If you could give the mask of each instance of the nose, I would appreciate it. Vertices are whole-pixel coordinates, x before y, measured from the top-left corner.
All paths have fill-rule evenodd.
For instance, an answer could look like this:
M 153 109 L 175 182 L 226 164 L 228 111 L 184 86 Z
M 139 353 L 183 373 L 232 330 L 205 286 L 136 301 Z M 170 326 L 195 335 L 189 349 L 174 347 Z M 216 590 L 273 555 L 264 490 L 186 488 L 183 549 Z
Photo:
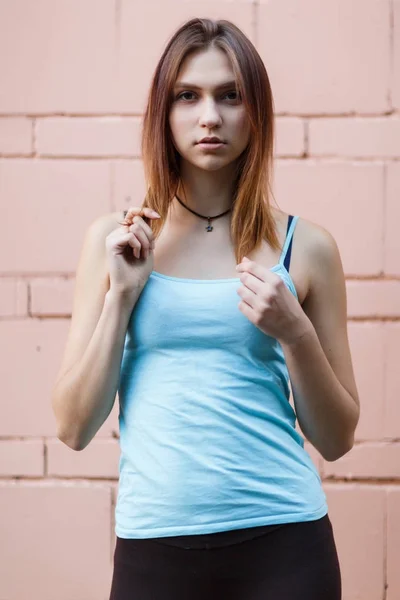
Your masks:
M 205 126 L 211 129 L 221 124 L 221 116 L 218 110 L 216 103 L 213 99 L 209 99 L 204 101 L 202 105 L 200 117 L 199 122 L 201 126 Z

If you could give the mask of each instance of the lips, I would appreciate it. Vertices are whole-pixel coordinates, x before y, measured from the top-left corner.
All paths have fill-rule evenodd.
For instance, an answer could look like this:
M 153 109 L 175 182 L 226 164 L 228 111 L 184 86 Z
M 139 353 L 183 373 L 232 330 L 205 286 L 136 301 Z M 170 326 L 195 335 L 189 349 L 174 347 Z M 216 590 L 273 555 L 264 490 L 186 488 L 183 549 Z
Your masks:
M 204 138 L 197 143 L 201 144 L 206 143 L 215 144 L 224 143 L 222 140 L 216 137 L 206 137 Z

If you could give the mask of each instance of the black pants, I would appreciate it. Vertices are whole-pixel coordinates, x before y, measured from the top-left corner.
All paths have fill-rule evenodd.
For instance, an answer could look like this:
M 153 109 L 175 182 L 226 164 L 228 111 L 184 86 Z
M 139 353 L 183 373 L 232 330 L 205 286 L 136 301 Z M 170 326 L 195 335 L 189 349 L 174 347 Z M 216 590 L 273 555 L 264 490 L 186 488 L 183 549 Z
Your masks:
M 331 522 L 328 515 L 318 520 L 260 528 L 261 534 L 253 527 L 255 538 L 239 542 L 242 530 L 186 537 L 184 544 L 177 538 L 179 545 L 163 538 L 149 539 L 124 539 L 117 537 L 114 559 L 114 568 L 110 600 L 341 600 L 341 574 Z M 199 543 L 204 538 L 203 548 Z

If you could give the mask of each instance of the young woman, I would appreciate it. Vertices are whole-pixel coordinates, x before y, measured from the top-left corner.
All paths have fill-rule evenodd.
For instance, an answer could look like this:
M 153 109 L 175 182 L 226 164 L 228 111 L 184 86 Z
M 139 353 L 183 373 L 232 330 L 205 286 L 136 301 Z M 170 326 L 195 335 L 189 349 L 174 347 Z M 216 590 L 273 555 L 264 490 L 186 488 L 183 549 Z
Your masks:
M 254 46 L 232 22 L 194 19 L 182 26 L 170 40 L 155 71 L 144 121 L 142 150 L 149 191 L 140 206 L 95 220 L 87 234 L 78 268 L 70 334 L 53 398 L 60 439 L 76 450 L 84 449 L 109 415 L 118 390 L 121 452 L 119 490 L 116 509 L 116 542 L 111 600 L 212 600 L 340 600 L 341 576 L 333 533 L 320 477 L 295 426 L 296 417 L 305 436 L 328 462 L 336 460 L 352 448 L 360 410 L 347 338 L 345 282 L 336 242 L 325 229 L 271 206 L 269 190 L 274 134 L 273 100 L 266 70 Z M 291 383 L 295 411 L 289 404 Z

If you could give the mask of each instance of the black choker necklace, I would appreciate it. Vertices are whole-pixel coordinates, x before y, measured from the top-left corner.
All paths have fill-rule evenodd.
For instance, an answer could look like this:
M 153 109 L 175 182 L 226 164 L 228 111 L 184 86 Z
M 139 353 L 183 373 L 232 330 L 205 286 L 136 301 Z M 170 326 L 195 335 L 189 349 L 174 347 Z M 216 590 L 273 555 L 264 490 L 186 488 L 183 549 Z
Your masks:
M 227 214 L 232 209 L 229 209 L 221 214 L 214 217 L 207 217 L 199 214 L 188 207 L 180 200 L 176 194 L 175 195 L 175 196 L 181 205 L 194 214 L 199 217 L 208 220 L 208 225 L 206 228 L 206 232 L 210 232 L 214 229 L 211 225 L 211 220 L 213 220 L 221 217 Z

